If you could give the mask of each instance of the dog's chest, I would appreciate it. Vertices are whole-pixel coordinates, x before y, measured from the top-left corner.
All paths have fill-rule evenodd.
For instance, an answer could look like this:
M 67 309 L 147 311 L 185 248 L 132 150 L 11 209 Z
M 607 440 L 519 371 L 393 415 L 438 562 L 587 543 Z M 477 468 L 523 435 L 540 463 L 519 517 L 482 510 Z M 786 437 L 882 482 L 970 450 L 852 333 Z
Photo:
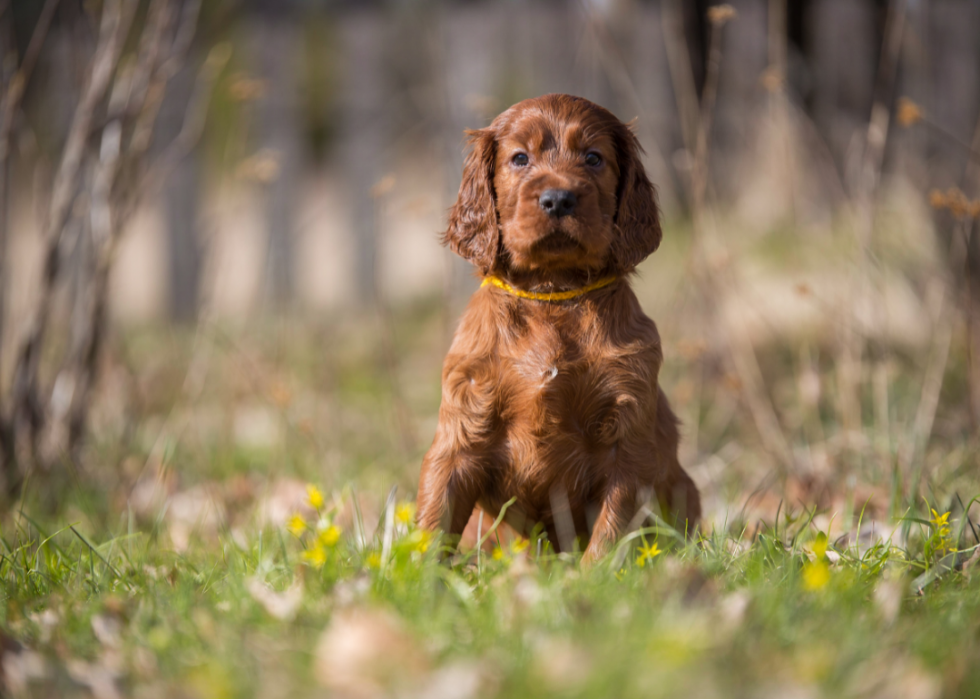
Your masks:
M 590 428 L 599 423 L 614 399 L 612 366 L 605 360 L 602 346 L 593 341 L 585 348 L 581 342 L 581 335 L 564 332 L 558 327 L 549 327 L 534 333 L 534 342 L 507 348 L 502 357 L 504 398 L 503 413 L 512 435 L 523 443 L 523 451 L 533 451 L 536 458 L 541 458 L 541 451 L 559 442 L 587 446 L 590 441 Z

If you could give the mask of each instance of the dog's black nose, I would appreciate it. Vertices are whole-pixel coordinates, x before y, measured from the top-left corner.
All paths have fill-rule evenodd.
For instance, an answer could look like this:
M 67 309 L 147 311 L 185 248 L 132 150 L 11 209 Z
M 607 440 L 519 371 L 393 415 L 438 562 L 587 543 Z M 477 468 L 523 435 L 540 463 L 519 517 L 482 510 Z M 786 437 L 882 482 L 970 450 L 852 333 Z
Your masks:
M 539 205 L 545 213 L 554 218 L 558 218 L 569 215 L 573 212 L 577 202 L 576 197 L 573 192 L 566 190 L 550 189 L 543 192 L 539 199 Z

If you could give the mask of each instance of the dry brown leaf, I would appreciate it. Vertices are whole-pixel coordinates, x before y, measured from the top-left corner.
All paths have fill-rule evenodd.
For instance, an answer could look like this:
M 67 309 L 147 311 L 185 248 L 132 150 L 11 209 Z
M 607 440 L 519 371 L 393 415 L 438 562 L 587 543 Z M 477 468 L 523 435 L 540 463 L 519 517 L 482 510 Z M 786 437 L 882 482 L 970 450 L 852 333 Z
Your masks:
M 202 484 L 186 490 L 176 493 L 168 501 L 166 516 L 169 534 L 174 547 L 179 552 L 186 550 L 192 535 L 196 534 L 200 536 L 213 537 L 217 535 L 219 528 L 227 519 L 220 488 L 210 484 Z
M 899 579 L 884 577 L 874 586 L 873 601 L 886 623 L 891 624 L 897 616 L 901 606 L 901 602 L 904 595 L 904 586 Z
M 273 617 L 279 620 L 288 621 L 294 619 L 302 602 L 303 592 L 302 581 L 298 579 L 288 588 L 281 592 L 276 592 L 264 582 L 254 577 L 247 580 L 246 587 L 253 599 L 257 602 Z
M 429 661 L 417 642 L 408 632 L 399 618 L 390 612 L 378 609 L 356 608 L 338 612 L 319 639 L 314 654 L 314 673 L 318 682 L 337 696 L 352 699 L 371 699 L 388 696 L 395 692 L 420 688 L 428 673 Z
M 5 652 L 2 657 L 2 674 L 4 681 L 4 689 L 14 697 L 26 695 L 30 684 L 35 681 L 44 680 L 48 675 L 48 666 L 44 657 L 35 651 L 24 649 L 19 652 Z
M 116 685 L 117 673 L 101 664 L 91 663 L 76 659 L 67 661 L 65 666 L 69 675 L 75 682 L 88 687 L 95 699 L 122 699 L 122 695 Z
M 121 635 L 122 625 L 117 617 L 110 615 L 99 614 L 92 617 L 91 624 L 94 634 L 101 644 L 109 648 L 119 648 L 121 644 Z
M 570 690 L 583 684 L 588 678 L 592 669 L 592 654 L 582 647 L 567 639 L 548 637 L 539 640 L 535 648 L 533 667 L 548 688 L 554 691 Z
M 493 694 L 494 678 L 487 672 L 487 668 L 479 663 L 462 661 L 450 664 L 434 671 L 422 689 L 411 695 L 411 699 L 472 699 Z
M 50 607 L 38 612 L 34 612 L 29 615 L 30 620 L 38 625 L 39 633 L 38 639 L 42 644 L 46 644 L 51 641 L 52 633 L 61 621 L 61 616 L 57 611 Z

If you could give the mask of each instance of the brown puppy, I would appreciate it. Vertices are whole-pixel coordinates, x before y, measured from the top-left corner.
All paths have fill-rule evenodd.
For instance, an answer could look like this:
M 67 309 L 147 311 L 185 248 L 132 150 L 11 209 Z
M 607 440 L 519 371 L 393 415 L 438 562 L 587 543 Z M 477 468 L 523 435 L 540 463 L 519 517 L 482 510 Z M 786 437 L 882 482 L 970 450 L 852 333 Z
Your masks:
M 678 422 L 657 382 L 663 357 L 657 327 L 643 312 L 627 281 L 637 264 L 659 247 L 661 235 L 655 192 L 639 160 L 640 145 L 632 132 L 607 110 L 580 97 L 548 95 L 518 103 L 497 117 L 488 128 L 467 133 L 474 150 L 468 155 L 457 202 L 451 211 L 445 243 L 479 269 L 485 280 L 468 305 L 444 364 L 438 429 L 421 468 L 417 518 L 422 527 L 461 534 L 475 506 L 495 515 L 512 496 L 517 500 L 507 513 L 507 523 L 526 533 L 537 523 L 544 524 L 554 547 L 568 549 L 575 537 L 588 541 L 584 560 L 589 563 L 606 553 L 652 493 L 681 528 L 692 529 L 701 514 L 698 490 L 677 461 Z

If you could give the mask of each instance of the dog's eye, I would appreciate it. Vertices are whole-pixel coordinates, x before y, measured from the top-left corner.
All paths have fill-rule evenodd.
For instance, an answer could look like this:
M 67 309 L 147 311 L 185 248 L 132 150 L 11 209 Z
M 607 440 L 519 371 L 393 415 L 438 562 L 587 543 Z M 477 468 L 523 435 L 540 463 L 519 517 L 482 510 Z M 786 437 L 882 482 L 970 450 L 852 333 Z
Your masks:
M 585 160 L 586 164 L 592 167 L 596 167 L 602 163 L 602 158 L 599 154 L 594 152 L 591 152 L 586 155 Z
M 516 153 L 512 158 L 512 162 L 515 166 L 522 167 L 526 166 L 528 164 L 529 160 L 528 156 L 524 153 Z

